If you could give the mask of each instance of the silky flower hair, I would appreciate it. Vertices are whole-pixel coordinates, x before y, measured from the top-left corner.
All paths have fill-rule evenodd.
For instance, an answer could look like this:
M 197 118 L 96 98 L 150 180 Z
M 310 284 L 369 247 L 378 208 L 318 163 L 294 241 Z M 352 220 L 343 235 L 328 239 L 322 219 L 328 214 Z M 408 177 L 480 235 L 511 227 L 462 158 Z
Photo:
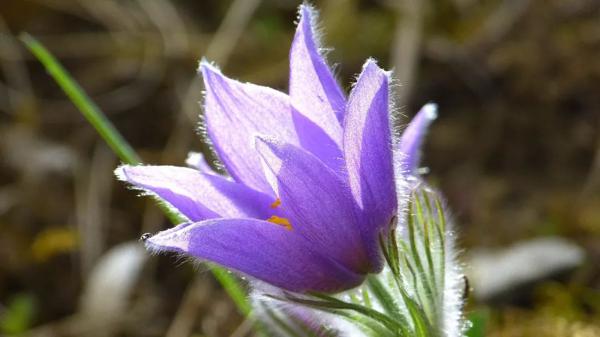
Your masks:
M 338 84 L 319 47 L 315 32 L 316 12 L 307 4 L 299 8 L 299 20 L 290 52 L 289 93 L 227 78 L 216 66 L 205 60 L 201 61 L 199 69 L 205 84 L 204 129 L 227 174 L 217 174 L 197 153 L 188 158 L 189 168 L 172 166 L 122 166 L 115 170 L 118 178 L 161 200 L 187 220 L 175 227 L 143 238 L 147 248 L 154 252 L 174 252 L 224 266 L 249 279 L 254 291 L 252 296 L 259 318 L 277 335 L 340 336 L 460 336 L 463 330 L 461 290 L 464 286 L 462 272 L 455 260 L 451 228 L 444 203 L 438 193 L 428 187 L 419 174 L 421 148 L 428 126 L 437 116 L 437 105 L 426 104 L 400 136 L 392 128 L 391 72 L 381 69 L 375 60 L 368 58 L 347 97 Z

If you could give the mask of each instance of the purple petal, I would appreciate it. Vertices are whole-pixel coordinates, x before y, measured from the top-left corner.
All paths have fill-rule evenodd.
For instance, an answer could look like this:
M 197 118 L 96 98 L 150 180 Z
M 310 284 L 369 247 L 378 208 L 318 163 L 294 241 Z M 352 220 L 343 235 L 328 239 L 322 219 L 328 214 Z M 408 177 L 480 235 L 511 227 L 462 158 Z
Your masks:
M 370 223 L 363 228 L 364 241 L 374 243 L 369 246 L 371 260 L 381 262 L 379 255 L 379 248 L 376 244 L 378 232 L 389 224 L 395 212 L 397 204 L 396 199 L 391 142 L 391 134 L 389 116 L 389 77 L 388 73 L 379 68 L 373 60 L 368 60 L 349 98 L 344 129 L 344 150 L 350 186 L 353 194 Z
M 300 147 L 310 152 L 320 159 L 323 163 L 336 172 L 342 175 L 345 175 L 345 165 L 342 152 L 339 146 L 322 129 L 304 115 L 295 110 L 293 116 L 294 121 L 300 144 Z
M 254 136 L 259 135 L 273 136 L 284 141 L 304 148 L 318 157 L 330 167 L 338 172 L 343 171 L 342 153 L 337 143 L 321 128 L 300 112 L 292 108 L 287 95 L 269 88 L 232 80 L 224 76 L 215 68 L 204 62 L 200 66 L 204 77 L 206 89 L 205 107 L 207 130 L 218 154 L 230 175 L 236 180 L 266 193 L 271 193 L 263 175 L 260 161 L 254 147 Z
M 336 144 L 342 144 L 342 132 L 341 123 L 344 117 L 345 99 L 343 93 L 322 56 L 314 36 L 315 35 L 313 27 L 316 14 L 312 8 L 303 4 L 300 8 L 300 19 L 290 52 L 290 75 L 289 90 L 292 104 L 311 120 L 321 127 Z
M 247 83 L 241 83 L 223 76 L 219 70 L 202 61 L 200 68 L 206 88 L 205 113 L 208 134 L 212 141 L 216 151 L 228 172 L 234 179 L 260 191 L 271 193 L 262 171 L 260 159 L 254 148 L 254 138 L 256 134 L 274 136 L 291 143 L 298 144 L 299 140 L 296 134 L 288 96 L 282 93 L 272 89 Z
M 412 175 L 416 175 L 418 167 L 420 163 L 421 149 L 424 137 L 431 122 L 437 118 L 437 105 L 433 103 L 429 103 L 424 106 L 423 107 L 412 120 L 402 134 L 399 144 L 400 166 L 403 173 Z
M 228 180 L 222 176 L 205 174 L 193 169 L 173 166 L 121 166 L 115 172 L 119 179 L 134 185 L 139 188 L 157 196 L 172 206 L 191 221 L 198 221 L 206 219 L 222 217 L 251 217 L 266 219 L 272 215 L 273 211 L 270 206 L 274 199 L 270 196 L 251 189 L 241 184 Z
M 207 162 L 205 157 L 202 153 L 198 152 L 189 152 L 185 162 L 189 167 L 194 168 L 205 174 L 217 174 Z
M 335 292 L 351 288 L 361 283 L 364 277 L 350 271 L 327 257 L 314 251 L 308 242 L 294 232 L 269 222 L 252 219 L 215 219 L 193 224 L 182 225 L 158 234 L 146 240 L 147 248 L 158 251 L 172 251 L 189 254 L 198 258 L 208 260 L 243 273 L 289 291 L 300 292 L 312 291 Z
M 357 210 L 352 196 L 346 185 L 335 172 L 324 165 L 319 159 L 307 152 L 289 144 L 280 143 L 262 138 L 257 140 L 257 148 L 264 159 L 267 173 L 281 202 L 281 210 L 287 217 L 291 223 L 291 228 L 310 241 L 314 249 L 327 255 L 356 272 L 362 273 L 370 270 L 360 233 L 357 215 Z

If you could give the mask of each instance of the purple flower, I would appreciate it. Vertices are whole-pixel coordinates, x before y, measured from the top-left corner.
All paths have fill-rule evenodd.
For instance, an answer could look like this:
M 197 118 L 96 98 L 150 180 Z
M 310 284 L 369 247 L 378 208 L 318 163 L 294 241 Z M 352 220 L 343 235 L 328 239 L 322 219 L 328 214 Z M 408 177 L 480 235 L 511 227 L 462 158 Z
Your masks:
M 389 73 L 379 68 L 373 60 L 367 60 L 350 95 L 346 98 L 319 50 L 314 29 L 315 12 L 304 4 L 300 9 L 300 19 L 290 53 L 289 95 L 272 89 L 227 78 L 215 67 L 204 61 L 199 66 L 206 86 L 205 115 L 207 133 L 230 178 L 213 173 L 200 156 L 192 157 L 195 169 L 169 166 L 121 166 L 116 172 L 119 178 L 163 200 L 187 218 L 188 222 L 148 238 L 145 243 L 150 250 L 179 252 L 213 262 L 289 291 L 302 292 L 312 291 L 337 292 L 360 285 L 368 273 L 378 273 L 384 267 L 378 236 L 386 233 L 397 211 L 398 200 L 395 182 L 399 171 L 413 172 L 417 163 L 414 159 L 423 131 L 419 125 L 403 143 L 409 144 L 406 151 L 394 165 L 393 141 L 390 122 Z
M 417 171 L 420 160 L 420 153 L 425 134 L 431 122 L 437 118 L 437 105 L 433 103 L 429 103 L 424 106 L 417 114 L 402 134 L 399 143 L 398 156 L 400 157 L 398 161 L 401 170 L 404 174 L 417 177 L 418 173 Z

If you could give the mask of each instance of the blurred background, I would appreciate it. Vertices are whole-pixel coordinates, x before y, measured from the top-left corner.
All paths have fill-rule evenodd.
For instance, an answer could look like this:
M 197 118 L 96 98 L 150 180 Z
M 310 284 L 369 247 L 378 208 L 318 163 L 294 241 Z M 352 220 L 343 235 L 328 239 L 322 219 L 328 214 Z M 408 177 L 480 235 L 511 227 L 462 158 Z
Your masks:
M 287 90 L 288 56 L 299 1 L 285 0 L 176 0 L 1 0 L 0 9 L 0 335 L 51 336 L 249 336 L 250 323 L 243 320 L 216 281 L 202 268 L 171 256 L 150 257 L 137 241 L 141 233 L 158 231 L 170 226 L 152 200 L 140 198 L 113 177 L 113 169 L 120 163 L 18 39 L 19 32 L 30 32 L 51 50 L 148 163 L 182 165 L 189 150 L 208 152 L 198 132 L 202 83 L 196 72 L 198 59 L 205 56 L 214 61 L 231 77 Z M 592 0 L 314 0 L 321 13 L 324 45 L 332 48 L 327 55 L 346 91 L 366 58 L 375 57 L 384 68 L 393 69 L 400 127 L 426 102 L 438 102 L 441 114 L 432 128 L 425 149 L 424 164 L 429 168 L 428 179 L 441 188 L 453 209 L 472 289 L 467 312 L 474 324 L 469 336 L 600 336 L 600 1 Z

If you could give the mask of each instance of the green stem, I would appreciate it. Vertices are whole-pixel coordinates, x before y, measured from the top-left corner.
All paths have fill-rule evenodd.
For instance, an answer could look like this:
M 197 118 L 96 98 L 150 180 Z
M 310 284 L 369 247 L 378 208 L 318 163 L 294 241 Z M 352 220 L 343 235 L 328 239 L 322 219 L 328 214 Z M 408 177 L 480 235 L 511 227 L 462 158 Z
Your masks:
M 142 164 L 140 158 L 129 144 L 106 117 L 99 108 L 47 49 L 37 40 L 27 33 L 23 33 L 19 36 L 22 41 L 32 53 L 44 66 L 50 75 L 93 127 L 119 158 L 125 163 L 132 165 Z M 228 273 L 225 269 L 215 266 L 210 267 L 214 277 L 218 280 L 237 306 L 239 311 L 246 316 L 250 314 L 251 308 L 244 289 L 237 279 Z M 186 221 L 181 216 L 161 204 L 161 208 L 172 223 L 177 224 Z

